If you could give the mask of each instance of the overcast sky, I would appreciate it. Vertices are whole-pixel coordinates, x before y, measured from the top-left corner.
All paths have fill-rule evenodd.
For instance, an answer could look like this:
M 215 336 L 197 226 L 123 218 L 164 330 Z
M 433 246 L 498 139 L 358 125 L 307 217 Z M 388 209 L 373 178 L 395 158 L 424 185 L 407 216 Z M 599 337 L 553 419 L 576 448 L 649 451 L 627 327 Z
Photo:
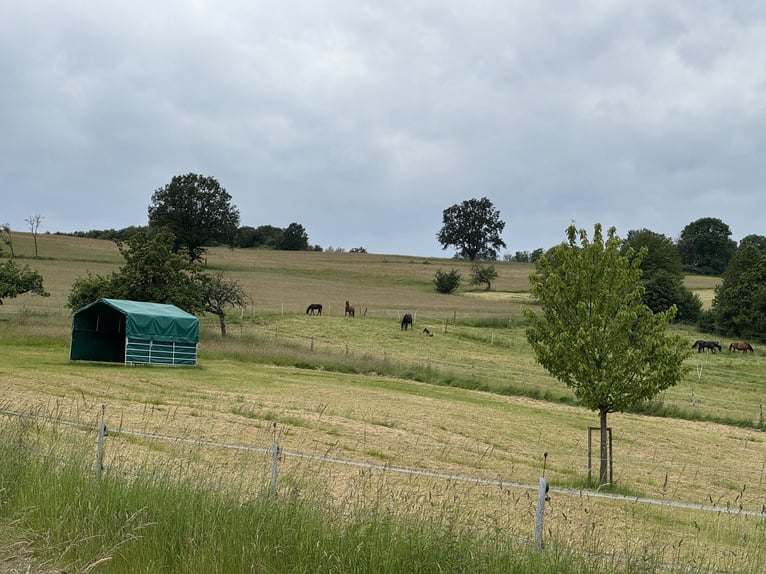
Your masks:
M 445 208 L 471 198 L 489 197 L 506 223 L 502 254 L 550 247 L 564 240 L 570 221 L 592 232 L 593 223 L 616 227 L 620 236 L 643 227 L 676 239 L 685 225 L 702 217 L 720 217 L 737 241 L 748 234 L 766 235 L 766 2 L 727 0 L 566 1 L 414 0 L 361 1 L 155 0 L 12 0 L 0 3 L 0 221 L 22 232 L 30 215 L 42 215 L 41 231 L 63 232 L 145 225 L 152 193 L 178 175 L 192 172 L 215 177 L 231 196 L 245 226 L 303 224 L 311 244 L 348 249 L 361 246 L 374 253 L 452 257 L 436 241 Z

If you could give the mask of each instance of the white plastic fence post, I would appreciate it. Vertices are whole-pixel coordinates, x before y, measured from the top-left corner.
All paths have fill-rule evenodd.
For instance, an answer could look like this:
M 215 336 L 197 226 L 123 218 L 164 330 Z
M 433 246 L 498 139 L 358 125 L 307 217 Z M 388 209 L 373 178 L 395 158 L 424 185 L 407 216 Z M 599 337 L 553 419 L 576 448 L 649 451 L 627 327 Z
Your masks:
M 104 421 L 105 405 L 102 405 L 102 414 L 101 421 L 99 425 L 98 443 L 96 465 L 96 480 L 100 481 L 103 469 L 104 445 L 104 441 L 106 434 L 106 426 Z
M 536 514 L 535 539 L 535 546 L 539 549 L 543 547 L 543 526 L 544 506 L 547 499 L 548 485 L 547 480 L 543 477 L 541 477 L 539 482 L 537 507 Z
M 275 499 L 277 496 L 277 483 L 278 469 L 279 447 L 275 441 L 272 445 L 272 457 L 271 480 L 271 485 L 272 495 Z

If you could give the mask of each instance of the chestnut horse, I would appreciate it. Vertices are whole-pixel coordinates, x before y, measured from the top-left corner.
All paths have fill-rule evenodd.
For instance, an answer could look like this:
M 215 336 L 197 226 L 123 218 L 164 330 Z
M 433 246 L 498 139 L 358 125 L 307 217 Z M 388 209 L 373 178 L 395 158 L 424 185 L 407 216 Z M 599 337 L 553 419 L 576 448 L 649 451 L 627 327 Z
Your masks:
M 350 305 L 349 301 L 345 301 L 345 312 L 344 316 L 349 316 L 353 317 L 355 316 L 355 312 L 354 307 Z
M 732 342 L 729 347 L 730 352 L 735 351 L 739 351 L 748 352 L 746 351 L 754 352 L 753 347 L 749 343 L 745 342 Z

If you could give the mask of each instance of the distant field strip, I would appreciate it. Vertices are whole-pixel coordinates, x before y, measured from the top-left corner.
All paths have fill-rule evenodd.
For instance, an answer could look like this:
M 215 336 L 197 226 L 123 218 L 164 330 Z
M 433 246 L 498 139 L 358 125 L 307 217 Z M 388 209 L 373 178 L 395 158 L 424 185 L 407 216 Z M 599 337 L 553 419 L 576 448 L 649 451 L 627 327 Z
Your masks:
M 476 380 L 478 384 L 484 383 L 494 392 L 503 392 L 502 386 L 509 391 L 516 389 L 521 394 L 529 394 L 531 388 L 552 398 L 572 398 L 572 392 L 535 363 L 531 363 L 529 369 L 508 368 L 495 360 L 478 360 L 468 363 L 431 356 L 418 356 L 409 351 L 401 351 L 381 347 L 366 347 L 329 338 L 325 333 L 320 336 L 286 330 L 284 325 L 273 327 L 244 324 L 230 326 L 229 332 L 233 336 L 260 338 L 294 344 L 306 350 L 339 355 L 367 356 L 429 370 L 455 374 Z M 694 391 L 680 392 L 677 387 L 661 392 L 653 401 L 699 416 L 740 421 L 749 425 L 760 426 L 766 424 L 764 401 L 747 402 L 731 400 Z M 491 346 L 509 344 L 500 334 L 495 340 L 493 334 L 488 332 L 481 343 Z M 209 334 L 215 335 L 219 326 L 212 321 L 205 321 L 201 325 Z M 713 366 L 706 364 L 704 372 L 725 369 L 725 366 Z M 384 316 L 395 317 L 397 312 L 389 309 Z M 457 328 L 451 324 L 446 324 L 445 329 L 450 331 Z M 744 384 L 735 381 L 731 384 Z M 692 360 L 698 362 L 696 355 Z

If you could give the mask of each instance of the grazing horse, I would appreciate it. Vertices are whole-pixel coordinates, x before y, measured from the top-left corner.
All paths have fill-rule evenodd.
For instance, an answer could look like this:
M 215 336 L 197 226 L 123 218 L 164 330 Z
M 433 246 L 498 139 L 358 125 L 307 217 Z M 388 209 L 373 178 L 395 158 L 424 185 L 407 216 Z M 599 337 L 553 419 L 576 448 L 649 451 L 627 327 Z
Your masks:
M 344 316 L 349 316 L 354 317 L 355 315 L 355 311 L 353 306 L 349 304 L 349 301 L 345 301 L 345 312 Z
M 735 351 L 739 351 L 748 352 L 746 351 L 754 352 L 753 347 L 749 343 L 745 342 L 732 342 L 729 347 L 730 352 Z
M 400 325 L 401 330 L 407 330 L 409 326 L 410 327 L 413 326 L 413 318 L 411 314 L 409 313 L 405 313 L 401 321 L 401 327 Z
M 423 334 L 428 337 L 433 337 L 433 333 L 427 328 L 424 328 L 423 330 Z
M 315 303 L 309 305 L 306 310 L 306 315 L 310 314 L 312 315 L 316 314 L 321 316 L 323 307 L 322 304 L 320 304 Z
M 723 349 L 718 341 L 712 341 L 698 340 L 693 343 L 692 348 L 696 348 L 700 354 L 702 352 L 706 349 L 709 349 L 714 354 L 717 348 L 719 352 Z

